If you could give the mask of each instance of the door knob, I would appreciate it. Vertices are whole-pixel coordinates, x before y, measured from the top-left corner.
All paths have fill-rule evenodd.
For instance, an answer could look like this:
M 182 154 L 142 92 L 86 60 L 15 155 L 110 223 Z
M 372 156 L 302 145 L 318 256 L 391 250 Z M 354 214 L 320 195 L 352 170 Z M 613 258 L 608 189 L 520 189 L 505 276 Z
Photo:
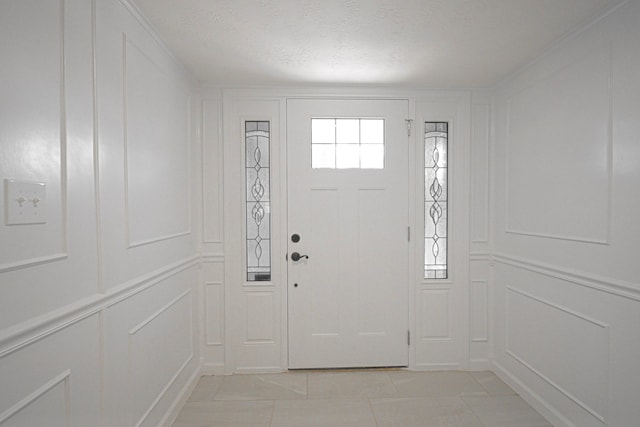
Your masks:
M 303 258 L 307 259 L 309 258 L 308 255 L 302 255 L 297 252 L 293 252 L 291 255 L 291 259 L 294 261 L 298 261 Z

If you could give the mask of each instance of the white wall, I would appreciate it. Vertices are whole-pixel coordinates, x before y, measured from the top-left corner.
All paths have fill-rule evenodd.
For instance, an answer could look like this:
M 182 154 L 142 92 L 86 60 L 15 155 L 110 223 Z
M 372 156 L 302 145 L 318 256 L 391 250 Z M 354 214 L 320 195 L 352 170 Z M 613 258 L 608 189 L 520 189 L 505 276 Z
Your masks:
M 99 426 L 156 426 L 169 419 L 199 371 L 198 317 L 200 296 L 197 246 L 200 224 L 198 209 L 192 209 L 199 167 L 192 152 L 192 116 L 198 117 L 199 104 L 190 98 L 193 86 L 190 78 L 152 34 L 141 17 L 127 3 L 116 0 L 68 0 L 64 1 L 8 0 L 0 5 L 0 56 L 4 65 L 0 68 L 0 178 L 46 182 L 46 224 L 0 225 L 0 426 Z M 3 215 L 6 199 L 3 187 L 1 200 Z
M 640 322 L 640 265 L 637 261 L 640 200 L 640 160 L 638 140 L 640 133 L 640 48 L 640 3 L 631 1 L 560 44 L 498 87 L 496 94 L 495 143 L 492 156 L 494 189 L 493 223 L 495 254 L 494 279 L 495 361 L 498 372 L 528 398 L 557 426 L 637 426 L 640 410 L 637 404 L 640 386 L 638 326 Z

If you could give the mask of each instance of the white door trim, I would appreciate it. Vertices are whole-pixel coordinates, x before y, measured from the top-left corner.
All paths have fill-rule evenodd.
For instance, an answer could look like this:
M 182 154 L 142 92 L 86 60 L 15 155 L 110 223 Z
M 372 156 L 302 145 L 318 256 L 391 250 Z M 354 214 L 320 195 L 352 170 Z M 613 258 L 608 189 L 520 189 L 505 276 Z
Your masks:
M 268 358 L 262 357 L 260 345 L 247 345 L 242 339 L 244 301 L 241 294 L 243 255 L 242 249 L 239 193 L 242 189 L 238 182 L 241 171 L 237 131 L 239 116 L 250 117 L 253 112 L 265 116 L 271 114 L 280 131 L 277 157 L 272 155 L 274 170 L 279 169 L 278 187 L 280 211 L 286 213 L 287 200 L 286 193 L 286 136 L 282 130 L 286 128 L 286 100 L 298 98 L 388 99 L 409 99 L 410 118 L 414 119 L 413 147 L 416 147 L 418 115 L 430 106 L 438 105 L 450 112 L 459 125 L 453 136 L 459 145 L 459 152 L 451 161 L 459 164 L 455 177 L 455 205 L 460 213 L 450 225 L 458 230 L 459 243 L 451 257 L 456 266 L 455 286 L 449 285 L 454 291 L 452 304 L 449 308 L 455 329 L 452 339 L 456 342 L 454 353 L 433 351 L 434 340 L 425 339 L 430 345 L 424 346 L 424 337 L 420 337 L 420 322 L 425 320 L 416 301 L 420 291 L 433 288 L 434 284 L 424 283 L 415 275 L 410 287 L 409 323 L 412 340 L 409 356 L 409 369 L 465 368 L 469 356 L 468 323 L 469 181 L 470 91 L 395 90 L 381 89 L 305 88 L 223 88 L 223 146 L 224 168 L 222 185 L 224 189 L 224 321 L 224 360 L 205 360 L 205 363 L 224 363 L 225 373 L 242 372 L 264 372 L 283 371 L 287 369 L 287 291 L 279 283 L 273 286 L 275 306 L 272 317 L 277 339 L 269 345 Z M 422 251 L 417 239 L 421 216 L 420 189 L 415 185 L 418 179 L 418 164 L 410 164 L 410 192 L 417 196 L 410 198 L 410 221 L 413 234 L 409 257 L 411 265 L 419 264 Z M 286 240 L 286 215 L 280 215 L 278 221 L 280 232 L 272 237 L 282 246 Z M 285 253 L 278 254 L 274 252 L 273 261 L 280 260 L 281 284 L 287 284 Z

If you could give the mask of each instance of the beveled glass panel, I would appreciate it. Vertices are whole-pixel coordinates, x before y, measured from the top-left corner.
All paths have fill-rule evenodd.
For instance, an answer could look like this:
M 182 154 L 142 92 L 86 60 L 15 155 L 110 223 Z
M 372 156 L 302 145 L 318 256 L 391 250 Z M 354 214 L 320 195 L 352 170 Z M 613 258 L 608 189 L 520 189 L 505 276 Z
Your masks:
M 425 232 L 424 249 L 425 260 L 424 265 L 425 272 L 424 277 L 428 279 L 446 279 L 448 275 L 448 254 L 447 250 L 448 226 L 448 170 L 447 166 L 448 144 L 448 122 L 425 122 L 424 145 L 424 228 Z
M 270 222 L 270 160 L 269 156 L 270 146 L 270 121 L 245 121 L 245 204 L 246 238 L 245 247 L 246 251 L 247 281 L 267 281 L 271 279 Z
M 336 144 L 360 144 L 360 119 L 336 119 Z

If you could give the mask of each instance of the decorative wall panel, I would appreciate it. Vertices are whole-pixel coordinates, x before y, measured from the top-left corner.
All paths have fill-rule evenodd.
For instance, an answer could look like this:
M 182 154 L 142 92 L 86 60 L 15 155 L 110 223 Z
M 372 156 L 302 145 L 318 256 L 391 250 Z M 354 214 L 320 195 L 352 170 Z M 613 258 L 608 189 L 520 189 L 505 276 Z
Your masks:
M 245 335 L 245 344 L 254 343 L 274 343 L 275 339 L 275 328 L 274 321 L 277 314 L 275 311 L 274 291 L 245 291 L 245 308 L 246 312 Z
M 491 106 L 488 104 L 475 104 L 473 108 L 472 133 L 471 154 L 470 158 L 471 166 L 471 201 L 472 213 L 471 234 L 472 242 L 477 243 L 486 243 L 489 238 L 489 176 L 490 168 L 489 155 L 491 116 Z
M 124 101 L 125 145 L 125 188 L 127 216 L 127 242 L 130 247 L 190 233 L 190 151 L 188 142 L 189 98 L 185 88 L 171 79 L 170 71 L 155 62 L 131 40 L 125 36 L 124 43 L 124 73 L 125 97 Z
M 222 142 L 220 137 L 221 119 L 221 101 L 217 99 L 205 99 L 202 103 L 202 111 L 203 121 L 202 126 L 203 154 L 203 167 L 202 171 L 203 175 L 203 230 L 205 243 L 221 243 L 223 238 L 223 161 Z
M 471 340 L 474 342 L 484 342 L 488 341 L 489 320 L 488 303 L 488 284 L 487 280 L 471 280 L 470 294 L 471 316 Z
M 62 126 L 65 119 L 65 73 L 63 64 L 64 42 L 64 2 L 60 0 L 46 2 L 10 0 L 4 4 L 11 13 L 0 13 L 0 39 L 5 40 L 0 46 L 0 56 L 4 65 L 0 68 L 0 77 L 4 83 L 0 93 L 2 100 L 0 104 L 0 169 L 3 173 L 0 177 L 0 212 L 5 216 L 5 196 L 4 179 L 38 182 L 46 184 L 46 199 L 40 203 L 45 213 L 42 218 L 43 224 L 7 225 L 7 217 L 0 221 L 0 241 L 15 243 L 0 245 L 0 273 L 66 258 L 67 245 L 66 224 L 66 134 Z M 19 203 L 15 200 L 7 201 L 12 204 Z
M 223 345 L 224 337 L 224 291 L 222 282 L 206 282 L 205 287 L 205 333 L 207 345 Z
M 514 288 L 508 288 L 506 306 L 506 352 L 555 388 L 602 422 L 606 424 L 609 368 L 609 329 L 606 324 L 557 304 L 529 294 Z
M 508 148 L 506 194 L 506 231 L 517 233 L 601 243 L 609 242 L 611 185 L 612 115 L 611 90 L 611 53 L 608 47 L 600 46 L 551 75 L 514 94 L 508 101 Z
M 46 423 L 47 427 L 71 427 L 71 413 L 70 384 L 69 379 L 71 372 L 67 370 L 54 378 L 13 406 L 0 414 L 0 426 L 5 427 L 25 427 L 39 425 L 46 419 Z
M 192 294 L 190 288 L 130 330 L 129 335 L 129 388 L 132 398 L 131 405 L 136 426 L 142 425 L 169 387 L 182 371 L 193 357 L 192 326 Z
M 450 291 L 447 289 L 422 289 L 421 294 L 422 315 L 421 332 L 420 337 L 423 339 L 446 339 L 451 337 L 450 324 Z

